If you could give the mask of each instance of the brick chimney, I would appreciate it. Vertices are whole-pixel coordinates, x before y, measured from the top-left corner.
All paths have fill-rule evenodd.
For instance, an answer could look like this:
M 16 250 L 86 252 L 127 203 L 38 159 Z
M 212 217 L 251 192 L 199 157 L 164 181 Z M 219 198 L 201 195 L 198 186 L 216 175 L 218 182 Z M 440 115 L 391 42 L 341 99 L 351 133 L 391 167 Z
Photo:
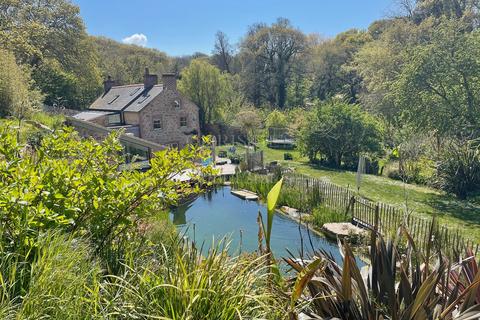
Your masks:
M 104 86 L 104 93 L 107 93 L 112 87 L 116 85 L 116 81 L 114 80 L 112 80 L 111 76 L 108 76 L 106 80 L 103 82 Z
M 148 89 L 158 84 L 158 76 L 154 74 L 150 74 L 148 68 L 145 68 L 144 81 L 144 88 Z
M 162 75 L 162 81 L 164 89 L 175 90 L 177 90 L 177 83 L 176 74 L 174 73 L 165 73 L 163 74 Z

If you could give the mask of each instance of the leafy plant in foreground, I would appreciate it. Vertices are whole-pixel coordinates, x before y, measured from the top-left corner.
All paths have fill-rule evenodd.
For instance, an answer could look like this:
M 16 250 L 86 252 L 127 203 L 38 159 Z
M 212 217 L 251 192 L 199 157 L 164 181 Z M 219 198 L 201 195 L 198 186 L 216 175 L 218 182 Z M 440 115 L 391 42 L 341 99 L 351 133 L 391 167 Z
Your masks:
M 291 310 L 301 311 L 315 318 L 334 317 L 341 319 L 396 319 L 400 320 L 421 319 L 455 319 L 459 320 L 476 319 L 480 316 L 480 301 L 479 297 L 480 273 L 471 252 L 467 252 L 467 258 L 456 262 L 448 261 L 440 252 L 430 255 L 430 249 L 425 256 L 418 252 L 412 239 L 406 230 L 401 227 L 400 232 L 407 240 L 408 244 L 406 254 L 400 254 L 397 249 L 398 243 L 385 240 L 381 237 L 373 236 L 370 257 L 371 265 L 368 269 L 368 274 L 360 270 L 356 264 L 355 257 L 347 243 L 342 246 L 343 256 L 343 265 L 336 262 L 329 253 L 322 251 L 316 253 L 313 261 L 308 263 L 286 258 L 287 263 L 298 272 L 297 278 L 291 299 Z M 297 320 L 297 312 L 291 312 L 292 318 Z M 303 295 L 304 289 L 308 289 L 308 294 Z
M 199 147 L 192 146 L 179 151 L 169 149 L 156 153 L 151 162 L 152 169 L 147 172 L 118 170 L 123 161 L 121 154 L 122 148 L 118 141 L 117 134 L 110 135 L 104 141 L 98 142 L 92 139 L 80 139 L 76 133 L 67 128 L 44 136 L 40 144 L 33 150 L 18 141 L 15 129 L 8 124 L 0 130 L 0 211 L 1 223 L 0 241 L 5 250 L 27 256 L 34 251 L 39 234 L 51 230 L 57 230 L 88 237 L 98 252 L 116 244 L 121 238 L 128 239 L 139 225 L 141 219 L 150 216 L 176 202 L 180 197 L 198 190 L 198 184 L 192 187 L 189 182 L 175 181 L 174 177 L 188 170 L 198 170 L 195 164 L 196 159 L 206 157 L 207 151 Z M 202 183 L 202 174 L 208 174 L 211 168 L 203 168 L 199 174 L 192 175 L 193 180 Z

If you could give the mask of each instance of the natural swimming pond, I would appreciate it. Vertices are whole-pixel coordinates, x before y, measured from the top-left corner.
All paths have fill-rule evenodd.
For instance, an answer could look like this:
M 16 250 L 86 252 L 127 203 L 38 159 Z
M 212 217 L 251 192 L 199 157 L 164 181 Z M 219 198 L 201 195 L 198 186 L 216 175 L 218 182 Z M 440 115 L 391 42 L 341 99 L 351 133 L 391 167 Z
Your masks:
M 258 246 L 258 229 L 257 218 L 259 209 L 262 213 L 263 219 L 266 223 L 266 207 L 260 202 L 243 200 L 231 194 L 229 187 L 222 187 L 201 195 L 191 202 L 180 206 L 171 211 L 171 219 L 190 240 L 195 240 L 197 244 L 205 243 L 205 247 L 211 244 L 213 239 L 220 240 L 227 236 L 231 240 L 230 251 L 234 253 L 240 250 L 250 252 L 257 250 Z M 277 213 L 273 220 L 271 245 L 275 258 L 289 257 L 288 250 L 298 257 L 302 246 L 305 254 L 313 252 L 312 245 L 315 250 L 322 249 L 332 254 L 337 261 L 341 261 L 341 256 L 337 245 L 312 232 L 308 232 L 307 228 L 281 214 Z M 359 266 L 364 264 L 357 259 Z

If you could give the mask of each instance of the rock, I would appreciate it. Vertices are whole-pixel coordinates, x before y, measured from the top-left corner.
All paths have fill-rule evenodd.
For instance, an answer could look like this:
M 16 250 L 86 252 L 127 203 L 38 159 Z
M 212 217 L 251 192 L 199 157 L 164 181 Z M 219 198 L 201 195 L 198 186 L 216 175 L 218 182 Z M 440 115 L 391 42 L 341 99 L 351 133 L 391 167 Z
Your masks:
M 346 222 L 344 223 L 327 223 L 322 226 L 322 230 L 328 235 L 330 235 L 336 238 L 338 237 L 342 238 L 348 236 L 362 236 L 366 231 L 356 226 L 351 223 Z
M 283 206 L 279 209 L 281 209 L 281 211 L 290 216 L 296 218 L 300 218 L 302 214 L 298 209 L 292 208 L 287 206 Z

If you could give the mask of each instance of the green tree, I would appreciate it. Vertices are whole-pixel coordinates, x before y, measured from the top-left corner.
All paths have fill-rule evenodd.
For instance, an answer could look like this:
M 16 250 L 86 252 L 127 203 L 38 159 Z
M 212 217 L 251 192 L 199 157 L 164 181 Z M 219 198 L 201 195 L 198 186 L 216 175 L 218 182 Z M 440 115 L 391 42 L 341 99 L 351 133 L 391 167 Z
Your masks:
M 208 150 L 193 146 L 180 150 L 171 149 L 159 152 L 151 160 L 152 169 L 144 173 L 134 170 L 118 170 L 124 162 L 117 133 L 111 135 L 101 142 L 90 139 L 82 139 L 71 129 L 56 130 L 54 134 L 46 134 L 33 153 L 22 152 L 24 145 L 18 140 L 15 129 L 8 122 L 0 131 L 0 213 L 2 217 L 1 243 L 12 247 L 12 252 L 28 254 L 35 246 L 41 233 L 55 230 L 88 237 L 98 252 L 110 249 L 120 239 L 127 239 L 138 230 L 139 220 L 157 213 L 177 201 L 180 195 L 194 191 L 189 184 L 170 179 L 186 170 L 196 170 L 195 160 L 206 158 Z M 204 174 L 211 174 L 208 170 Z
M 148 67 L 151 72 L 157 74 L 161 74 L 171 70 L 172 61 L 165 53 L 155 49 L 149 48 L 145 48 L 133 45 L 124 44 L 104 37 L 91 37 L 91 40 L 98 54 L 98 66 L 103 77 L 110 76 L 121 84 L 142 83 L 145 67 Z
M 401 0 L 399 3 L 404 15 L 416 23 L 420 23 L 429 18 L 440 18 L 445 17 L 449 19 L 458 20 L 460 19 L 467 23 L 474 28 L 477 24 L 478 26 L 479 18 L 478 14 L 480 7 L 480 1 L 476 0 Z
M 210 124 L 219 119 L 222 108 L 225 104 L 229 95 L 230 88 L 227 74 L 222 74 L 219 69 L 209 63 L 204 59 L 194 59 L 187 68 L 185 68 L 181 74 L 181 79 L 179 82 L 179 90 L 199 106 L 200 112 L 200 122 L 201 130 L 205 132 L 206 125 Z
M 0 6 L 0 16 L 6 19 L 0 19 L 0 43 L 15 54 L 18 63 L 28 65 L 31 69 L 37 85 L 46 95 L 46 99 L 48 103 L 60 96 L 69 108 L 82 108 L 88 105 L 97 94 L 101 83 L 100 75 L 97 68 L 96 55 L 79 14 L 79 8 L 66 0 L 26 0 L 24 1 L 4 1 Z M 48 92 L 51 86 L 43 87 L 42 77 L 52 75 L 51 60 L 58 64 L 62 74 L 70 74 L 65 78 L 75 77 L 78 85 L 75 96 L 70 94 L 74 91 L 60 92 L 61 85 L 54 88 L 55 92 Z
M 23 118 L 36 108 L 40 107 L 43 98 L 41 94 L 32 87 L 33 83 L 30 77 L 30 73 L 16 63 L 13 53 L 2 49 L 0 49 L 0 116 L 4 116 L 8 115 L 15 116 L 19 118 Z
M 236 119 L 234 124 L 239 127 L 244 131 L 247 136 L 248 140 L 255 142 L 257 137 L 258 133 L 262 126 L 261 115 L 257 108 L 251 106 L 243 109 L 236 115 Z
M 259 24 L 250 27 L 249 31 L 241 44 L 241 53 L 245 66 L 243 73 L 243 79 L 245 82 L 245 87 L 252 102 L 257 106 L 265 101 L 284 109 L 287 97 L 287 89 L 291 72 L 296 60 L 306 51 L 306 39 L 304 34 L 299 30 L 294 28 L 287 19 L 279 18 L 276 23 L 270 26 Z
M 267 128 L 275 127 L 279 128 L 283 128 L 287 127 L 288 122 L 287 117 L 285 114 L 277 110 L 274 110 L 268 114 L 266 118 L 265 124 Z
M 350 166 L 354 164 L 361 153 L 377 153 L 381 151 L 382 147 L 381 143 L 382 139 L 381 128 L 376 118 L 362 110 L 358 105 L 354 105 L 338 101 L 330 101 L 318 105 L 311 111 L 305 125 L 302 130 L 300 136 L 300 145 L 304 154 L 308 155 L 312 161 L 319 155 L 323 158 L 331 165 L 339 167 L 343 164 Z
M 480 33 L 476 31 L 469 33 L 464 31 L 465 25 L 457 21 L 445 20 L 433 29 L 431 39 L 428 44 L 422 44 L 411 47 L 405 53 L 405 63 L 391 87 L 391 93 L 396 105 L 400 107 L 404 119 L 415 125 L 418 130 L 436 132 L 439 137 L 454 136 L 470 136 L 473 132 L 477 137 L 480 126 L 480 120 L 478 116 L 480 97 L 480 62 L 477 58 L 480 54 Z
M 400 124 L 399 117 L 401 111 L 390 94 L 393 84 L 401 70 L 405 62 L 405 56 L 402 54 L 406 47 L 410 46 L 417 41 L 418 35 L 418 28 L 411 23 L 399 20 L 391 22 L 376 23 L 371 26 L 369 33 L 376 40 L 366 43 L 355 55 L 353 64 L 356 71 L 362 79 L 362 85 L 363 89 L 360 98 L 363 106 L 373 113 L 380 115 L 390 125 L 396 125 Z
M 338 35 L 333 39 L 324 41 L 315 46 L 312 50 L 312 65 L 314 77 L 312 90 L 316 98 L 321 100 L 325 100 L 336 95 L 342 95 L 344 98 L 353 103 L 357 101 L 360 89 L 361 79 L 355 69 L 351 68 L 350 65 L 356 52 L 371 39 L 369 34 L 365 32 L 353 29 Z

